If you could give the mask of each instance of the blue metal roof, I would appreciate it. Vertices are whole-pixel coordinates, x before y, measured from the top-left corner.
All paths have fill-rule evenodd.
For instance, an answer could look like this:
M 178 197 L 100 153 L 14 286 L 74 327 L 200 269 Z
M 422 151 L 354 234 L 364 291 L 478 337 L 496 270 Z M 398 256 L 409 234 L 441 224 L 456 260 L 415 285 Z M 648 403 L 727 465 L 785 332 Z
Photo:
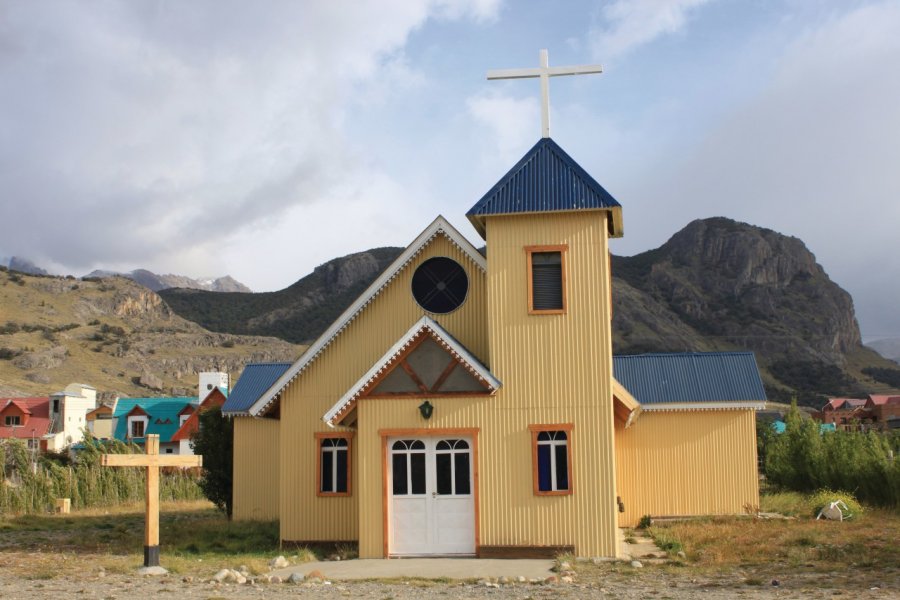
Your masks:
M 467 216 L 479 233 L 484 237 L 484 216 L 489 215 L 594 209 L 612 209 L 613 217 L 610 221 L 610 235 L 621 236 L 621 205 L 558 145 L 550 138 L 542 138 L 508 173 L 469 210 Z
M 766 395 L 753 352 L 711 352 L 704 353 L 649 354 L 639 355 L 613 356 L 614 377 L 642 404 L 678 403 L 687 402 L 766 401 Z
M 244 414 L 275 382 L 293 363 L 251 363 L 246 365 L 244 369 L 222 408 L 223 413 L 230 414 Z
M 142 444 L 145 438 L 128 438 L 127 415 L 136 406 L 140 406 L 148 415 L 148 421 L 145 431 L 145 435 L 158 434 L 161 442 L 169 442 L 180 426 L 179 413 L 188 405 L 198 406 L 198 401 L 196 397 L 159 397 L 157 398 L 120 398 L 117 402 L 112 418 L 117 419 L 114 437 L 121 441 L 131 441 Z

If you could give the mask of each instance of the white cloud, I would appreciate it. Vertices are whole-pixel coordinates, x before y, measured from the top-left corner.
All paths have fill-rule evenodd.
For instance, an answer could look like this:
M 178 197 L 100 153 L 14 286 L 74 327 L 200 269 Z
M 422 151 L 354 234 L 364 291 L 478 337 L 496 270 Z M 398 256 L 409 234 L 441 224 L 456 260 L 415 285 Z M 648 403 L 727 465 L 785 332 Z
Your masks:
M 482 23 L 496 17 L 500 0 L 376 0 L 353 2 L 272 2 L 265 11 L 251 2 L 195 1 L 191 2 L 57 3 L 19 2 L 4 5 L 0 31 L 0 196 L 4 201 L 1 229 L 5 251 L 64 266 L 75 273 L 105 263 L 151 265 L 179 255 L 191 264 L 169 265 L 213 274 L 224 267 L 219 252 L 201 251 L 214 236 L 220 244 L 243 229 L 276 222 L 298 207 L 311 206 L 386 174 L 373 172 L 343 127 L 348 111 L 360 112 L 405 87 L 417 85 L 419 75 L 407 66 L 402 53 L 409 36 L 431 19 L 471 19 Z
M 592 42 L 594 56 L 606 60 L 625 53 L 637 47 L 652 41 L 661 35 L 675 33 L 681 30 L 687 21 L 691 12 L 713 0 L 616 0 L 604 5 L 599 13 L 602 23 L 592 28 L 590 35 Z
M 538 100 L 532 97 L 521 99 L 515 98 L 493 91 L 470 97 L 467 101 L 467 107 L 470 114 L 479 124 L 489 130 L 484 139 L 491 140 L 493 147 L 489 153 L 485 155 L 484 162 L 495 168 L 504 166 L 508 168 L 518 160 L 522 154 L 534 141 L 540 133 L 540 110 Z

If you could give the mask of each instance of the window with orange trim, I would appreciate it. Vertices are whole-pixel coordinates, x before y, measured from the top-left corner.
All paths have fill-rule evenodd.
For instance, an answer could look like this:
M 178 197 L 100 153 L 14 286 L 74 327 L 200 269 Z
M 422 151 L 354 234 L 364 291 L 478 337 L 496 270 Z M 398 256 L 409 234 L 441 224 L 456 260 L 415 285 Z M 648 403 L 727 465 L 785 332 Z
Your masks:
M 533 476 L 533 490 L 535 495 L 566 495 L 572 493 L 572 461 L 571 444 L 573 424 L 556 424 L 554 425 L 533 425 L 529 426 L 532 436 Z
M 528 295 L 528 314 L 564 314 L 567 310 L 566 277 L 566 253 L 568 249 L 568 245 L 552 245 L 548 246 L 525 246 L 527 261 Z
M 351 459 L 352 433 L 335 432 L 335 433 L 316 433 L 318 450 L 317 487 L 317 496 L 349 496 L 351 492 Z

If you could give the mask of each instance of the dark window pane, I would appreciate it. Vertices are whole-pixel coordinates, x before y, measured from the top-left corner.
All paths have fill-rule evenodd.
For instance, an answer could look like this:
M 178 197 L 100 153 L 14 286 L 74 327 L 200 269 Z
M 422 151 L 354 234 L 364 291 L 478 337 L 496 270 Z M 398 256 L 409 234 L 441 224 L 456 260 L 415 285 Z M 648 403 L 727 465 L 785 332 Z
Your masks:
M 404 495 L 408 494 L 407 475 L 407 454 L 393 454 L 392 460 L 393 495 Z
M 448 257 L 434 257 L 421 264 L 413 274 L 411 285 L 413 295 L 418 304 L 427 311 L 442 314 L 451 312 L 460 306 L 465 300 L 468 289 L 468 279 L 463 267 Z
M 469 453 L 458 453 L 454 455 L 455 464 L 456 494 L 461 495 L 465 495 L 470 493 Z
M 469 447 L 468 443 L 464 440 L 456 440 L 456 443 L 454 447 L 457 449 L 468 449 Z
M 424 442 L 420 440 L 410 440 L 407 442 L 409 448 L 415 450 L 424 450 L 425 448 Z
M 348 443 L 347 439 L 341 438 L 337 438 L 333 440 L 336 447 L 342 448 L 346 448 L 348 447 Z
M 437 493 L 443 495 L 453 493 L 452 487 L 451 454 L 438 454 L 435 456 L 436 462 Z
M 322 492 L 334 492 L 333 473 L 333 452 L 329 451 L 322 451 L 322 458 L 321 489 Z
M 569 490 L 567 457 L 567 445 L 559 445 L 555 447 L 556 459 L 557 490 Z
M 424 494 L 426 491 L 425 453 L 410 453 L 411 491 L 412 494 Z
M 406 448 L 405 444 L 402 440 L 398 440 L 392 445 L 392 449 L 395 450 L 401 450 Z
M 558 431 L 553 433 L 555 433 L 554 439 L 561 440 L 565 440 L 567 439 L 567 435 L 565 431 Z
M 535 253 L 531 254 L 532 264 L 532 301 L 534 310 L 557 310 L 563 308 L 562 289 L 562 275 L 561 252 L 547 252 L 545 253 Z
M 348 454 L 347 450 L 339 450 L 337 453 L 337 471 L 336 492 L 342 493 L 346 493 L 348 489 Z
M 436 447 L 437 450 L 447 450 L 451 449 L 450 441 L 451 442 L 453 441 L 451 440 L 443 440 L 439 441 Z
M 538 487 L 540 491 L 552 491 L 551 478 L 551 458 L 549 445 L 539 445 L 537 449 L 538 461 Z
M 546 431 L 542 431 L 538 433 L 537 440 L 540 441 L 548 441 L 552 439 L 551 436 L 551 432 Z

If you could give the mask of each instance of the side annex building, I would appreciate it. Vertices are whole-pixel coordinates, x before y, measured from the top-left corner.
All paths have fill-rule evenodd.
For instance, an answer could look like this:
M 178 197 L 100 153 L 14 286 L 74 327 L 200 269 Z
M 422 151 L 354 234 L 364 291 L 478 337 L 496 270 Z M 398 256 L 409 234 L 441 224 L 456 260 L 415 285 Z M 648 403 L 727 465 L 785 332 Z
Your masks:
M 283 542 L 358 541 L 360 557 L 451 555 L 491 557 L 531 556 L 566 551 L 581 556 L 617 556 L 617 528 L 635 525 L 642 515 L 733 514 L 758 503 L 755 414 L 766 401 L 752 353 L 612 356 L 609 238 L 623 235 L 621 205 L 549 137 L 545 136 L 466 214 L 487 245 L 485 257 L 443 217 L 437 217 L 295 363 L 248 364 L 222 410 L 234 418 L 234 519 L 278 520 Z

